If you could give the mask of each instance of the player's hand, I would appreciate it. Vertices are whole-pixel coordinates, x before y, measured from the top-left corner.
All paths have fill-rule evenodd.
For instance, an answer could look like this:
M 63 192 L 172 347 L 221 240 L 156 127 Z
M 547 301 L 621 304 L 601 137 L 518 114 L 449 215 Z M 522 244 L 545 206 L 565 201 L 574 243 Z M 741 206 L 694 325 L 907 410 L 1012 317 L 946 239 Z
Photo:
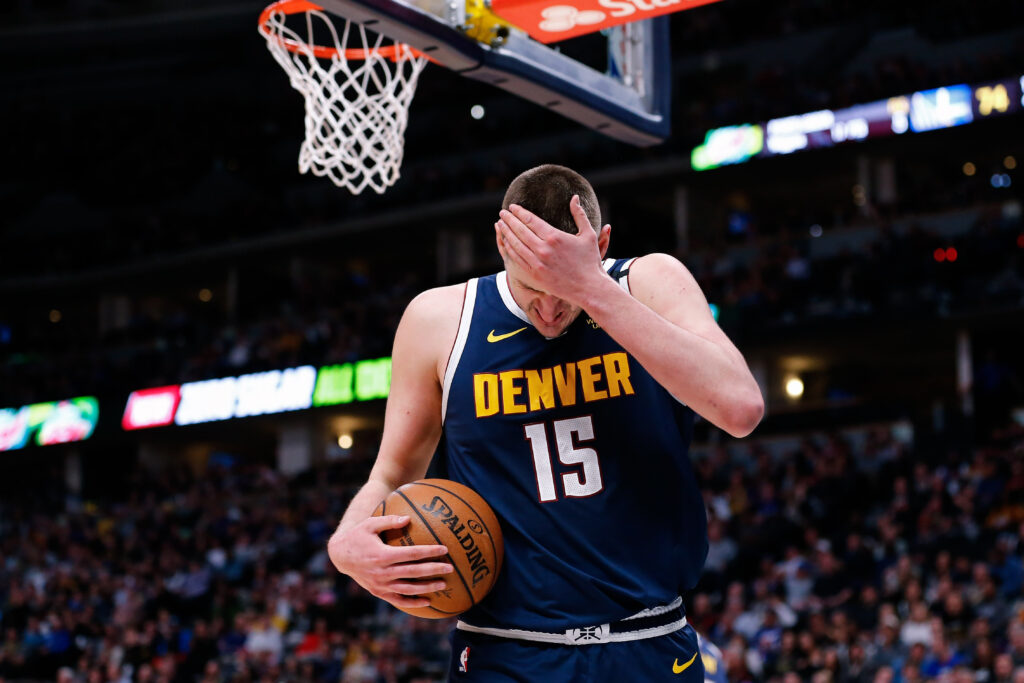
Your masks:
M 401 608 L 427 607 L 430 600 L 419 596 L 446 588 L 446 583 L 437 577 L 454 571 L 450 563 L 425 561 L 447 555 L 447 548 L 442 545 L 391 546 L 383 542 L 379 535 L 384 530 L 402 528 L 409 523 L 409 517 L 392 515 L 370 517 L 344 531 L 335 533 L 328 542 L 328 555 L 338 571 L 349 576 L 373 595 Z
M 500 212 L 500 220 L 495 224 L 500 252 L 505 259 L 515 264 L 530 277 L 529 285 L 541 291 L 580 306 L 584 296 L 591 291 L 596 278 L 605 278 L 597 236 L 575 194 L 570 201 L 570 209 L 579 232 L 575 235 L 558 230 L 528 210 L 515 204 Z M 601 231 L 608 229 L 607 224 Z

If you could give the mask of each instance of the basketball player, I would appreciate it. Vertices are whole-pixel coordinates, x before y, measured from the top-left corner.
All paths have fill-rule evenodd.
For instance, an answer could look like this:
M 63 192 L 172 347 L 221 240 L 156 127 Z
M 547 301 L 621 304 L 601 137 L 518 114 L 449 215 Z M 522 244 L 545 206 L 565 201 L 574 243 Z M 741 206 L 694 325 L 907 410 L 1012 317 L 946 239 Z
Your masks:
M 687 269 L 670 255 L 654 254 L 634 259 L 605 259 L 611 226 L 601 224 L 597 199 L 588 181 L 570 169 L 547 164 L 522 173 L 509 186 L 494 232 L 505 272 L 425 292 L 409 304 L 396 332 L 390 393 L 380 451 L 368 481 L 352 501 L 328 547 L 334 565 L 376 596 L 400 607 L 426 607 L 426 594 L 444 587 L 444 546 L 389 547 L 377 533 L 406 525 L 408 517 L 369 517 L 379 502 L 397 486 L 423 477 L 436 447 L 443 476 L 468 485 L 489 502 L 502 524 L 505 564 L 489 596 L 463 615 L 452 635 L 451 681 L 704 681 L 695 631 L 686 625 L 680 594 L 697 583 L 707 549 L 705 510 L 687 457 L 694 412 L 736 437 L 749 435 L 763 416 L 763 398 L 742 356 L 716 324 L 703 294 Z

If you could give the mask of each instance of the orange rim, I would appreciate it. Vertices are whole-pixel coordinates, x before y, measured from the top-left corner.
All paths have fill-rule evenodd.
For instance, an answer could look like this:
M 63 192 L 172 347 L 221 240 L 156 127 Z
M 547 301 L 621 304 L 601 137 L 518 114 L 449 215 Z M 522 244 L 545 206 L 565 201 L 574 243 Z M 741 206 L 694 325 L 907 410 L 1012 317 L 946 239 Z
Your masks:
M 279 12 L 285 15 L 289 15 L 312 11 L 323 11 L 322 7 L 307 0 L 277 0 L 263 10 L 259 18 L 260 32 L 268 39 L 273 39 L 290 52 L 302 54 L 310 52 L 318 58 L 329 59 L 342 52 L 347 60 L 366 60 L 372 52 L 395 62 L 400 47 L 407 47 L 415 57 L 430 57 L 410 46 L 398 43 L 381 47 L 375 50 L 367 48 L 350 48 L 343 50 L 333 47 L 304 43 L 273 34 L 268 26 L 269 19 L 272 13 Z

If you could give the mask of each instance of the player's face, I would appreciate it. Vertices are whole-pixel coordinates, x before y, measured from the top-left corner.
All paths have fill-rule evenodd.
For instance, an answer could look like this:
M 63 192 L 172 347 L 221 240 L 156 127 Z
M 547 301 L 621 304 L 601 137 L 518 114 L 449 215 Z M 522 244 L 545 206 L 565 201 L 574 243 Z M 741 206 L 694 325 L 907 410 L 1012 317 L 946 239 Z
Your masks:
M 527 315 L 528 319 L 541 334 L 548 338 L 560 336 L 576 318 L 582 309 L 538 289 L 531 285 L 528 275 L 514 264 L 506 263 L 509 287 L 514 299 Z

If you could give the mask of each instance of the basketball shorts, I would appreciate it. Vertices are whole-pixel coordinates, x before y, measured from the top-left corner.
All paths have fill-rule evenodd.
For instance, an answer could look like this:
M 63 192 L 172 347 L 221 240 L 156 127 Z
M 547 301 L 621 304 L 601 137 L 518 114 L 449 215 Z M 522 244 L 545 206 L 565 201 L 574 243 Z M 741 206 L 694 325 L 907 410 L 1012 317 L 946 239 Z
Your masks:
M 452 683 L 618 683 L 644 682 L 704 683 L 704 669 L 695 630 L 688 625 L 669 634 L 645 639 L 574 646 L 528 641 L 454 629 L 450 637 L 451 655 L 448 681 Z

